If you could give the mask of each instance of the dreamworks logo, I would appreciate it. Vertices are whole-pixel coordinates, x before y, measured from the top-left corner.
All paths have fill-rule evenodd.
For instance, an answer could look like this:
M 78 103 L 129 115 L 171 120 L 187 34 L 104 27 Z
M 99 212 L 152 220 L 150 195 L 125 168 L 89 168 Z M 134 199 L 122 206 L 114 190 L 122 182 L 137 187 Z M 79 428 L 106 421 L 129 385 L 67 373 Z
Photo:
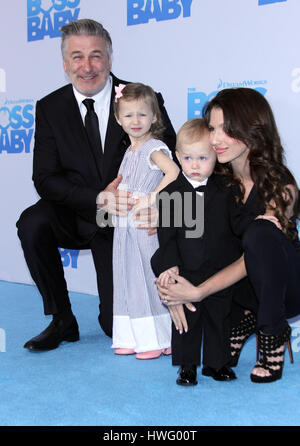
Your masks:
M 53 38 L 60 37 L 61 33 L 60 28 L 69 22 L 77 20 L 81 9 L 77 7 L 80 5 L 80 0 L 27 0 L 27 27 L 28 41 L 42 40 L 46 36 Z
M 6 92 L 6 73 L 4 69 L 0 68 L 0 93 L 2 93 Z
M 259 92 L 263 95 L 265 95 L 267 91 L 265 87 L 268 81 L 264 80 L 255 80 L 247 79 L 240 81 L 236 81 L 230 82 L 219 79 L 217 85 L 216 90 L 212 91 L 208 93 L 201 91 L 197 91 L 196 88 L 188 88 L 187 106 L 187 110 L 188 120 L 197 117 L 201 117 L 203 108 L 211 98 L 215 96 L 221 89 L 241 87 L 253 88 Z

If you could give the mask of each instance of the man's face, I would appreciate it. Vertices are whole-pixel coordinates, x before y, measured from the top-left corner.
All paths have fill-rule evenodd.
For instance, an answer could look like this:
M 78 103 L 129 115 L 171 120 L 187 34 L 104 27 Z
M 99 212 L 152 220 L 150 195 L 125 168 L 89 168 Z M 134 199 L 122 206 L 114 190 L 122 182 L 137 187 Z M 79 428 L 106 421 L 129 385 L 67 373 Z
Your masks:
M 111 59 L 108 54 L 105 40 L 98 36 L 74 35 L 66 38 L 63 54 L 63 63 L 64 69 L 76 90 L 87 97 L 93 96 L 102 90 L 104 87 L 108 78 L 111 68 Z

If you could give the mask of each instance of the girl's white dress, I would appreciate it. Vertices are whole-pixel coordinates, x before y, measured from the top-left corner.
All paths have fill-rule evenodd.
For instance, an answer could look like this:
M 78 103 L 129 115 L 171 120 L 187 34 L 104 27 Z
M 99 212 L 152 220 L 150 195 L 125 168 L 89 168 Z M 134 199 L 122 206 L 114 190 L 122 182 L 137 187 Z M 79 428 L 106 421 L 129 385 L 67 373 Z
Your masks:
M 147 235 L 148 230 L 135 228 L 140 222 L 134 222 L 132 210 L 126 217 L 116 217 L 115 224 L 113 247 L 113 277 L 114 281 L 113 324 L 113 341 L 112 348 L 127 348 L 134 349 L 136 353 L 167 348 L 171 346 L 171 321 L 168 309 L 161 303 L 155 282 L 155 277 L 151 268 L 150 259 L 158 247 L 157 235 Z M 162 150 L 172 159 L 171 153 L 167 146 L 160 140 L 150 139 L 137 150 L 127 149 L 118 173 L 124 175 L 118 189 L 126 189 L 136 197 L 151 194 L 163 179 L 163 173 L 156 165 L 151 162 L 150 156 L 153 151 Z

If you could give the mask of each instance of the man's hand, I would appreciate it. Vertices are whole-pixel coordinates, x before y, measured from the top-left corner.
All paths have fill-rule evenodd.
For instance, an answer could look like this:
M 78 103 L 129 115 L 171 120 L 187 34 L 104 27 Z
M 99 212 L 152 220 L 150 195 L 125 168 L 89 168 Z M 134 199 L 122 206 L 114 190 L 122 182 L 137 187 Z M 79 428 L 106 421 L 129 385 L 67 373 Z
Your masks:
M 131 193 L 124 190 L 118 190 L 118 187 L 122 180 L 122 175 L 118 175 L 104 190 L 99 193 L 96 200 L 97 208 L 105 211 L 111 214 L 119 216 L 126 216 L 128 210 L 131 210 L 136 201 L 133 198 Z
M 269 221 L 276 225 L 277 228 L 281 230 L 282 230 L 282 227 L 278 219 L 278 218 L 273 215 L 266 213 L 267 214 L 257 216 L 256 219 L 264 219 Z
M 157 231 L 158 215 L 158 209 L 155 207 L 146 207 L 148 208 L 140 209 L 137 211 L 135 215 L 135 220 L 139 221 L 142 223 L 137 226 L 137 228 L 142 229 L 149 229 L 148 233 L 146 234 L 150 235 L 154 235 Z

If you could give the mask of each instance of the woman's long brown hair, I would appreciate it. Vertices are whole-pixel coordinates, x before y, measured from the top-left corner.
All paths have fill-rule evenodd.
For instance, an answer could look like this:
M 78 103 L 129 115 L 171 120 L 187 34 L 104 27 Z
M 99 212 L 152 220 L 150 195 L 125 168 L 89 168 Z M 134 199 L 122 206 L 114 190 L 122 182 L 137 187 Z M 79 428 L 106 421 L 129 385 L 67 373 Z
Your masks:
M 293 239 L 298 236 L 295 230 L 295 219 L 299 212 L 299 201 L 297 196 L 294 206 L 292 219 L 286 216 L 288 206 L 292 203 L 293 198 L 287 184 L 294 185 L 298 193 L 296 180 L 290 171 L 285 165 L 284 152 L 272 110 L 264 96 L 254 89 L 246 88 L 232 88 L 222 90 L 204 107 L 203 116 L 209 126 L 211 109 L 216 108 L 222 109 L 224 117 L 224 130 L 227 135 L 242 142 L 250 149 L 248 157 L 251 177 L 257 188 L 258 195 L 264 209 L 272 209 L 280 222 L 284 233 Z M 244 189 L 239 179 L 235 177 L 230 163 L 222 164 L 218 163 L 218 171 L 229 178 L 231 183 L 239 183 L 244 196 Z

